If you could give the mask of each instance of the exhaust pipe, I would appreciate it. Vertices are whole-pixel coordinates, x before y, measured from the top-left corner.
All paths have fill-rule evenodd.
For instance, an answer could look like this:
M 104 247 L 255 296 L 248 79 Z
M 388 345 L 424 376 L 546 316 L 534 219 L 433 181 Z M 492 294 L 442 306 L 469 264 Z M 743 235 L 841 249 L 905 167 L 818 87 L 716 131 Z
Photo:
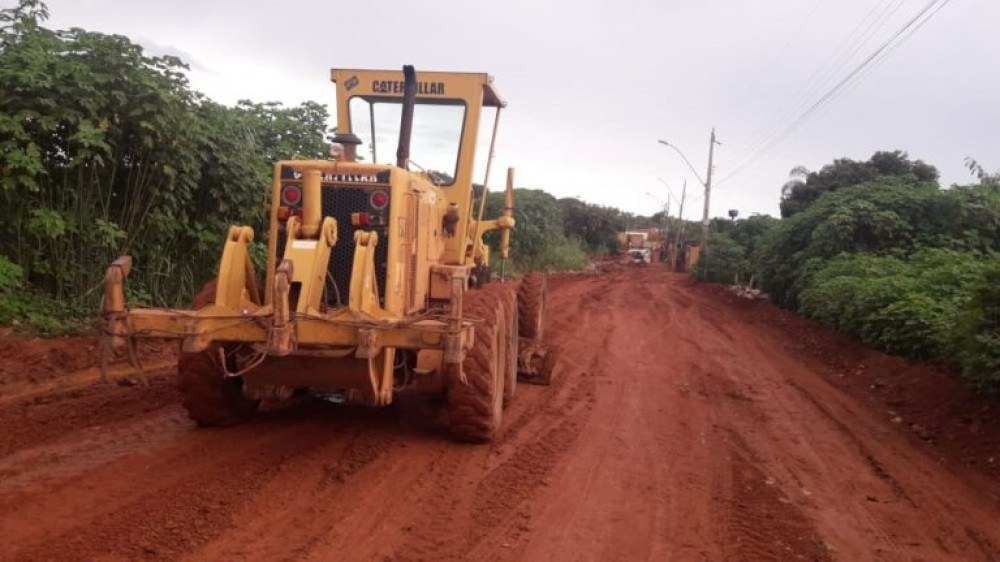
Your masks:
M 404 80 L 403 91 L 403 101 L 398 145 L 397 150 L 397 167 L 408 169 L 408 164 L 410 153 L 410 148 L 414 109 L 417 86 L 414 67 L 411 65 L 403 65 Z

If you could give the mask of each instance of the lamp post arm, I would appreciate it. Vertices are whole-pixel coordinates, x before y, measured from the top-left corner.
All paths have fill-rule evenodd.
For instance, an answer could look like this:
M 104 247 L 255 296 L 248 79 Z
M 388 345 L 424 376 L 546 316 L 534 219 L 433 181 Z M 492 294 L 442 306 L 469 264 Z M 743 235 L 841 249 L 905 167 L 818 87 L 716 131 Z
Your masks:
M 706 185 L 706 181 L 702 178 L 695 168 L 684 154 L 679 148 L 672 144 L 666 141 L 662 140 L 658 140 L 659 143 L 669 147 L 678 153 L 684 162 L 702 185 Z

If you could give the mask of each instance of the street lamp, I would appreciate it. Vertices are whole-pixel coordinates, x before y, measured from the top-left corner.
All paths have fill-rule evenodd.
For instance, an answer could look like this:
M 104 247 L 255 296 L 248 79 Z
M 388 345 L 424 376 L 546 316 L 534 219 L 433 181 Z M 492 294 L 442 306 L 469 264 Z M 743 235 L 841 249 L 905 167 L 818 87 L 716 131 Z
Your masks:
M 667 141 L 661 139 L 657 142 L 669 147 L 676 151 L 694 175 L 702 185 L 703 187 L 706 185 L 706 181 L 702 179 L 700 175 L 691 163 L 683 152 L 676 146 Z
M 713 163 L 714 149 L 715 145 L 720 144 L 716 139 L 715 128 L 711 131 L 708 157 L 707 176 L 707 180 L 702 178 L 686 156 L 677 146 L 665 140 L 660 139 L 658 142 L 674 150 L 681 158 L 705 189 L 702 223 L 702 243 L 701 250 L 706 256 L 708 252 L 710 198 L 713 169 Z

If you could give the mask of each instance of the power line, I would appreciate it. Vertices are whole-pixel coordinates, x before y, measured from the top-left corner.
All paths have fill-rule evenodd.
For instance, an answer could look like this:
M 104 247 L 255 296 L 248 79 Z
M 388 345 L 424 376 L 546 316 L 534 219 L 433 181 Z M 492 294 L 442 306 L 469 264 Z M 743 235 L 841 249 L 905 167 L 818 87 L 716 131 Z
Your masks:
M 885 13 L 893 0 L 881 0 L 872 6 L 842 42 L 838 45 L 829 59 L 824 63 L 817 66 L 792 98 L 793 102 L 788 104 L 784 104 L 771 115 L 767 122 L 768 126 L 762 128 L 752 137 L 752 141 L 747 145 L 751 147 L 747 152 L 751 155 L 774 134 L 774 130 L 780 122 L 792 117 L 802 110 L 805 106 L 829 81 L 839 70 L 842 66 L 841 62 L 848 62 L 849 56 L 846 61 L 844 55 L 856 37 L 859 41 L 858 46 L 863 45 L 868 39 L 861 40 L 880 18 L 877 12 Z
M 795 37 L 789 35 L 785 42 L 781 45 L 776 54 L 768 58 L 763 66 L 778 68 L 785 66 L 789 49 Z M 819 7 L 823 5 L 823 0 L 814 0 L 812 7 L 803 13 L 795 25 L 791 26 L 790 29 L 800 30 L 804 28 L 809 19 L 815 15 Z M 748 96 L 743 104 L 743 108 L 740 113 L 746 115 L 750 114 L 749 108 L 751 107 L 752 98 Z M 769 122 L 774 120 L 779 116 L 780 110 L 776 110 L 768 121 Z M 747 118 L 745 117 L 739 122 L 738 128 L 747 123 Z M 764 134 L 765 130 L 761 130 L 760 133 Z
M 755 163 L 757 159 L 793 132 L 811 115 L 834 99 L 848 86 L 856 83 L 855 78 L 860 76 L 870 65 L 874 66 L 873 61 L 880 62 L 921 27 L 951 0 L 930 0 L 930 2 L 877 49 L 867 57 L 849 73 L 815 102 L 782 131 L 758 148 L 732 172 L 726 175 L 719 183 L 727 181 Z M 936 4 L 937 8 L 918 24 L 914 26 Z M 907 33 L 902 39 L 894 43 L 903 33 Z
M 832 79 L 836 77 L 845 66 L 884 24 L 885 20 L 899 9 L 904 0 L 898 0 L 896 4 L 892 4 L 893 0 L 884 0 L 869 11 L 845 42 L 837 49 L 838 53 L 844 50 L 844 54 L 836 54 L 831 60 L 831 66 L 824 72 L 821 80 L 807 90 L 806 95 L 794 106 L 794 110 L 786 113 L 789 117 L 799 115 L 810 106 L 810 99 L 815 99 L 815 95 L 830 85 Z M 783 137 L 785 130 L 775 129 L 770 134 L 759 139 L 748 152 L 749 156 L 743 160 L 735 169 L 740 171 L 754 161 L 757 155 L 770 149 L 775 140 Z M 876 16 L 858 36 L 855 46 L 846 51 L 844 49 L 849 48 L 852 39 L 872 15 Z M 735 171 L 726 176 L 723 181 L 736 173 Z
M 810 106 L 778 134 L 758 148 L 742 163 L 718 182 L 720 184 L 727 181 L 755 163 L 757 159 L 793 132 L 811 115 L 837 97 L 855 78 L 860 76 L 874 62 L 880 62 L 924 25 L 951 0 L 931 0 L 919 12 L 868 56 L 849 73 Z
M 796 108 L 794 114 L 802 110 L 817 93 L 828 87 L 868 43 L 883 27 L 887 22 L 902 6 L 906 0 L 896 0 L 894 4 L 889 0 L 870 23 L 860 34 L 852 47 L 849 46 L 850 41 L 844 46 L 848 48 L 839 57 L 835 57 L 832 65 L 810 93 Z
M 912 28 L 897 42 L 891 46 L 846 85 L 843 90 L 839 95 L 843 95 L 853 90 L 858 84 L 862 82 L 864 77 L 869 74 L 877 68 L 900 46 L 904 43 L 930 20 L 935 15 L 952 0 L 944 0 L 931 13 Z M 827 104 L 819 110 L 821 112 L 830 106 Z
M 904 43 L 921 28 L 943 8 L 953 0 L 945 0 L 933 10 L 930 14 L 911 29 L 895 44 L 880 56 L 854 80 L 848 86 L 844 92 L 848 91 L 860 82 L 861 78 L 876 68 L 897 48 Z

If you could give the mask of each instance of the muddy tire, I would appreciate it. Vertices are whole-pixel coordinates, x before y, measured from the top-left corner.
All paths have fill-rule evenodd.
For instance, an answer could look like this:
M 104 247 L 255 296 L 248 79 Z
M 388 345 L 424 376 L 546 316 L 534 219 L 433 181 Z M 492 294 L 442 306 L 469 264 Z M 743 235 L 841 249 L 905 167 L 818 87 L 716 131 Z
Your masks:
M 183 405 L 192 419 L 202 426 L 227 426 L 242 422 L 253 416 L 259 406 L 259 401 L 246 398 L 242 391 L 242 380 L 237 378 L 225 378 L 219 364 L 220 349 L 224 349 L 229 357 L 228 362 L 237 362 L 232 349 L 214 343 L 203 351 L 195 353 L 181 353 L 178 362 L 178 387 L 182 396 Z M 193 309 L 200 309 L 214 301 L 215 291 L 215 280 L 208 283 L 195 297 Z M 239 367 L 234 364 L 228 366 L 231 370 Z
M 502 337 L 505 344 L 503 359 L 504 388 L 503 395 L 503 406 L 507 407 L 514 397 L 516 392 L 518 372 L 519 334 L 517 296 L 513 290 L 503 292 L 502 299 L 504 333 Z
M 545 307 L 547 295 L 547 277 L 543 274 L 533 273 L 525 276 L 522 280 L 517 294 L 519 323 L 519 336 L 530 339 L 541 340 L 543 335 Z
M 466 382 L 454 381 L 449 385 L 447 400 L 450 431 L 453 437 L 462 441 L 482 443 L 493 439 L 502 422 L 504 377 L 502 355 L 505 349 L 501 324 L 503 317 L 502 299 L 496 290 L 481 289 L 468 291 L 464 297 L 464 315 L 483 320 L 475 325 L 475 341 L 472 348 L 467 352 L 463 365 Z

